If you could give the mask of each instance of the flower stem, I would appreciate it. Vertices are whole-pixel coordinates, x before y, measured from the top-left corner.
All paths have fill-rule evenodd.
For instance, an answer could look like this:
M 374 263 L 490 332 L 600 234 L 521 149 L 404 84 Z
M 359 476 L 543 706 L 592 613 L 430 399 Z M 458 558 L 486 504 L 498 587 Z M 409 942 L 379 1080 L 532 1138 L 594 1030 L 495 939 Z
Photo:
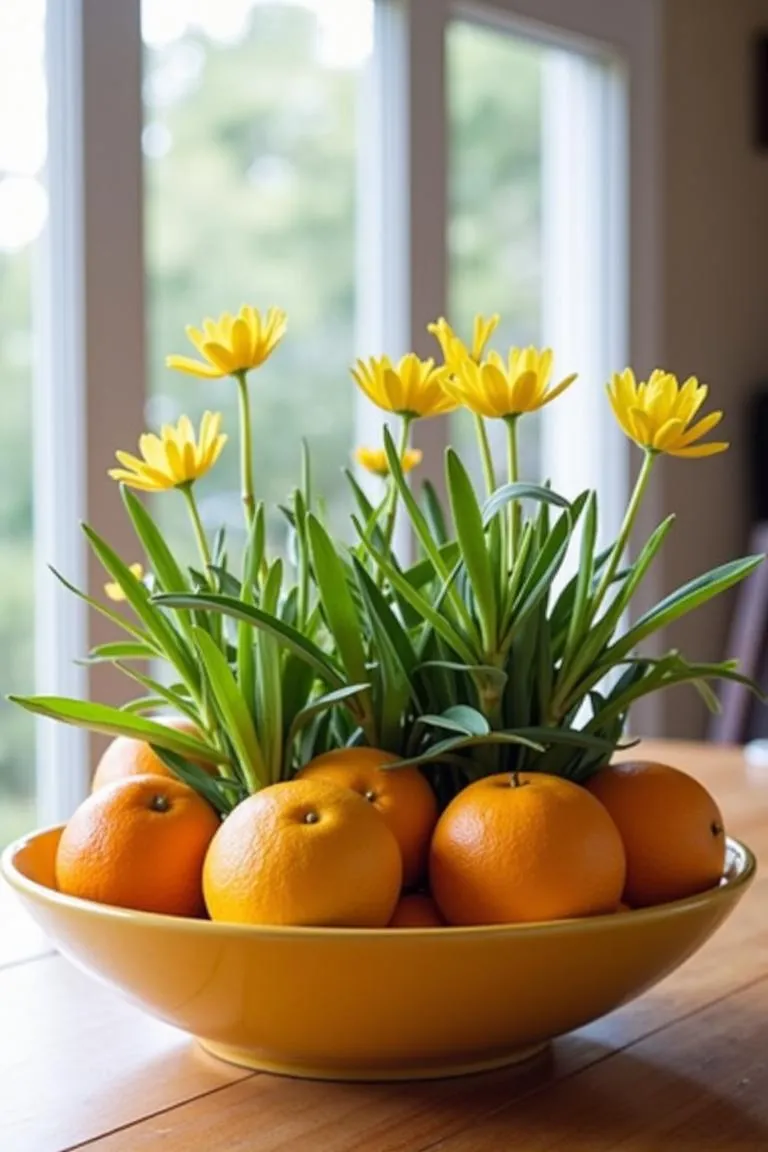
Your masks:
M 618 535 L 600 581 L 592 603 L 592 619 L 596 616 L 620 563 L 629 539 L 636 517 L 649 481 L 656 454 L 652 451 L 646 451 L 644 461 L 638 477 Z
M 251 417 L 250 412 L 250 403 L 246 372 L 237 372 L 240 422 L 240 455 L 242 498 L 245 514 L 246 526 L 250 527 L 255 512 L 255 494 L 253 474 Z
M 509 483 L 516 483 L 519 479 L 519 458 L 517 433 L 518 415 L 506 417 L 507 435 L 507 445 L 508 479 Z M 520 529 L 521 513 L 519 501 L 515 499 L 508 504 L 508 545 L 507 558 L 510 572 L 517 554 Z
M 488 496 L 492 495 L 497 486 L 492 456 L 488 434 L 484 419 L 481 415 L 475 414 L 474 418 L 475 426 L 480 452 L 484 479 Z
M 385 555 L 389 557 L 393 538 L 399 499 L 399 493 L 393 477 L 390 481 L 391 485 L 389 505 L 385 526 L 384 536 L 385 546 Z M 398 460 L 402 462 L 408 447 L 411 425 L 413 420 L 413 416 L 403 415 L 402 420 L 400 442 L 398 448 Z
M 208 569 L 212 562 L 209 544 L 206 535 L 200 516 L 196 500 L 193 493 L 193 483 L 191 482 L 179 486 L 187 505 L 199 550 L 209 582 L 211 577 Z

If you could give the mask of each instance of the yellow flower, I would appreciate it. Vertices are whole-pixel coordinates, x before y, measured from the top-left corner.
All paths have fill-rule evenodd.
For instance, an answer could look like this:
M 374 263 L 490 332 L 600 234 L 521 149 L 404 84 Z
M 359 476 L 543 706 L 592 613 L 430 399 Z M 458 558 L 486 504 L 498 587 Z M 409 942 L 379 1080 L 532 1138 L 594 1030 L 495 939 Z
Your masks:
M 433 359 L 421 360 L 413 352 L 403 356 L 397 365 L 393 365 L 388 357 L 371 358 L 366 362 L 358 359 L 356 367 L 351 370 L 353 377 L 361 389 L 375 405 L 383 409 L 408 418 L 417 418 L 435 416 L 454 410 L 458 405 L 446 392 L 444 386 L 447 375 L 445 368 L 436 368 Z
M 723 411 L 716 411 L 690 426 L 707 397 L 708 389 L 694 377 L 688 378 L 681 387 L 675 375 L 658 369 L 653 372 L 647 382 L 637 382 L 631 368 L 614 375 L 607 389 L 612 408 L 617 420 L 625 434 L 642 448 L 655 452 L 682 457 L 706 457 L 722 452 L 729 447 L 728 443 L 714 441 L 703 444 L 696 443 L 721 422 Z
M 355 451 L 355 458 L 362 467 L 371 473 L 381 477 L 389 476 L 389 466 L 385 449 L 379 449 L 359 447 Z M 405 451 L 401 459 L 402 471 L 407 474 L 420 464 L 422 460 L 422 452 L 416 448 Z
M 458 374 L 464 361 L 469 358 L 477 364 L 481 361 L 488 341 L 498 325 L 500 318 L 497 313 L 486 319 L 480 315 L 475 315 L 471 350 L 458 338 L 446 319 L 442 317 L 436 322 L 428 325 L 427 329 L 429 333 L 435 336 L 441 348 L 446 366 L 453 374 Z
M 120 584 L 116 582 L 109 582 L 104 585 L 104 592 L 109 599 L 115 602 L 124 602 L 126 597 Z M 129 566 L 130 571 L 137 580 L 142 580 L 144 573 L 143 566 L 139 563 L 134 563 Z
M 153 434 L 143 434 L 138 442 L 142 459 L 120 450 L 115 454 L 122 467 L 110 470 L 108 475 L 130 487 L 150 491 L 167 490 L 188 484 L 204 476 L 215 464 L 227 439 L 226 435 L 220 433 L 221 413 L 205 412 L 201 421 L 199 439 L 196 439 L 191 420 L 183 415 L 176 426 L 163 426 L 160 437 Z
M 446 387 L 456 401 L 477 414 L 491 418 L 506 418 L 537 410 L 553 400 L 576 380 L 576 374 L 567 377 L 554 387 L 549 387 L 554 355 L 550 349 L 539 350 L 530 347 L 525 349 L 511 348 L 506 365 L 499 353 L 491 352 L 486 362 L 476 364 L 470 359 L 465 359 L 458 375 L 447 380 Z
M 271 307 L 264 318 L 256 308 L 244 304 L 236 318 L 225 312 L 217 321 L 204 319 L 201 331 L 191 326 L 186 327 L 186 333 L 203 360 L 177 355 L 168 356 L 165 361 L 168 367 L 201 377 L 216 378 L 235 375 L 258 367 L 269 357 L 285 334 L 287 323 L 285 311 Z

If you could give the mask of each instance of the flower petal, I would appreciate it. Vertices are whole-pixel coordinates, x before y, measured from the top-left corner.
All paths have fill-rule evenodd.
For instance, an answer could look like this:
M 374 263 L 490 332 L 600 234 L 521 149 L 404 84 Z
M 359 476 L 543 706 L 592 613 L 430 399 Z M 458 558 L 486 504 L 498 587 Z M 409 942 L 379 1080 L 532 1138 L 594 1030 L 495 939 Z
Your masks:
M 679 443 L 679 447 L 687 447 L 703 437 L 718 425 L 721 421 L 723 417 L 723 411 L 717 410 L 704 417 L 697 423 L 687 430 L 682 436 Z
M 217 379 L 227 374 L 227 373 L 212 365 L 206 364 L 189 357 L 180 355 L 168 355 L 165 362 L 167 367 L 203 378 Z
M 727 450 L 731 445 L 727 442 L 710 442 L 708 443 L 671 450 L 668 454 L 676 457 L 687 458 L 701 458 L 719 454 Z

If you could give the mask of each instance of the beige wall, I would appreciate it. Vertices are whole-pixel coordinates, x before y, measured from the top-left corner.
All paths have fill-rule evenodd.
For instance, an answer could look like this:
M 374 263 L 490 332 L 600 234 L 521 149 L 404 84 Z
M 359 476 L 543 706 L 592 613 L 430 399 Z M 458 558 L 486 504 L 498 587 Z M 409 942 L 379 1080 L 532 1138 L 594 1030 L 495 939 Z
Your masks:
M 757 28 L 768 28 L 768 0 L 663 0 L 660 28 L 662 42 L 661 141 L 661 345 L 665 365 L 680 375 L 695 374 L 712 385 L 713 404 L 726 410 L 725 429 L 733 447 L 728 454 L 706 461 L 666 461 L 655 494 L 655 515 L 676 511 L 679 517 L 654 590 L 666 591 L 707 568 L 733 558 L 747 548 L 748 512 L 746 497 L 746 400 L 755 382 L 768 379 L 768 153 L 758 153 L 752 144 L 752 38 Z M 733 599 L 725 598 L 681 623 L 668 640 L 693 657 L 719 658 L 724 654 Z M 669 735 L 702 735 L 708 716 L 695 694 L 688 689 L 659 698 L 659 713 L 647 724 Z

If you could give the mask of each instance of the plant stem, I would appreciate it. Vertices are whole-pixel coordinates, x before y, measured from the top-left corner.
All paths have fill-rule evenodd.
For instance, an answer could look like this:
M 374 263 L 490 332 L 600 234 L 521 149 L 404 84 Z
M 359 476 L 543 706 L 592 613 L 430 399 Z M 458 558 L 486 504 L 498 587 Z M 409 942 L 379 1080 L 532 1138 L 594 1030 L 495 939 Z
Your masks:
M 511 484 L 519 481 L 519 458 L 517 433 L 518 415 L 513 415 L 506 418 L 507 439 L 508 480 Z M 507 550 L 507 562 L 511 573 L 517 553 L 520 528 L 521 511 L 518 500 L 511 500 L 508 507 L 507 525 L 508 529 Z
M 487 495 L 491 496 L 497 487 L 494 467 L 488 434 L 484 419 L 480 414 L 474 414 L 475 428 L 479 446 L 483 472 Z
M 595 618 L 618 568 L 629 539 L 634 523 L 649 481 L 656 454 L 651 451 L 646 451 L 644 461 L 638 477 L 618 535 L 600 581 L 591 606 L 591 618 Z
M 212 576 L 208 570 L 212 562 L 210 549 L 197 504 L 193 491 L 193 483 L 191 482 L 178 486 L 186 502 L 199 550 L 209 583 Z
M 252 435 L 250 409 L 250 401 L 246 373 L 243 371 L 236 374 L 238 387 L 240 425 L 240 455 L 242 498 L 245 512 L 246 526 L 250 527 L 255 511 L 255 494 L 253 474 L 252 445 Z
M 384 535 L 386 557 L 390 554 L 396 519 L 399 497 L 398 489 L 393 478 L 390 478 L 391 490 Z M 402 463 L 403 459 L 408 448 L 410 429 L 413 420 L 413 416 L 403 415 L 402 420 L 400 442 L 398 448 L 398 460 Z

